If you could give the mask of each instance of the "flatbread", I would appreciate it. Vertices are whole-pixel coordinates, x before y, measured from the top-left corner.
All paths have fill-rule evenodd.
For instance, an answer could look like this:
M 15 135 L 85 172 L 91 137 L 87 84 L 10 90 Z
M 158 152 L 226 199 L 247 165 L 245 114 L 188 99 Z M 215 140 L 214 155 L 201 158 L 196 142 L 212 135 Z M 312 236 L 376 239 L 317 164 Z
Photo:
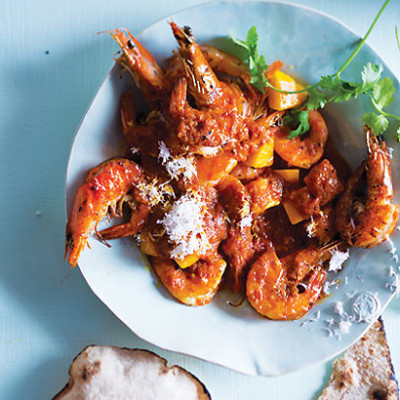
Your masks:
M 333 371 L 328 385 L 324 390 L 318 400 L 399 400 L 398 384 L 394 372 L 382 320 L 379 318 L 362 338 L 350 347 L 346 351 L 339 359 L 335 360 L 333 367 Z
M 182 368 L 177 366 L 168 367 L 166 360 L 149 351 L 136 349 L 128 349 L 105 346 L 88 346 L 74 360 L 69 371 L 70 379 L 64 389 L 52 399 L 55 400 L 212 400 L 205 387 L 197 378 Z

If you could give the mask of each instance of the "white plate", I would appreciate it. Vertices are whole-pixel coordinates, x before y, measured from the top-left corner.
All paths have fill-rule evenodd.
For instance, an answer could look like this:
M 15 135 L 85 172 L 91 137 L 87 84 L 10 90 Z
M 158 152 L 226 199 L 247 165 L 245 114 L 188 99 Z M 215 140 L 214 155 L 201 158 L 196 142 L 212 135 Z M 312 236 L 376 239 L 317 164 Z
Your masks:
M 352 250 L 350 259 L 341 273 L 328 279 L 339 279 L 343 282 L 332 295 L 318 305 L 302 320 L 290 322 L 271 321 L 260 316 L 246 303 L 239 307 L 227 305 L 226 293 L 218 294 L 210 305 L 197 308 L 185 306 L 172 299 L 148 268 L 143 258 L 130 240 L 114 241 L 109 249 L 92 237 L 89 241 L 91 249 L 84 250 L 79 262 L 80 269 L 95 294 L 138 336 L 160 347 L 201 358 L 247 374 L 272 376 L 283 374 L 332 357 L 340 352 L 361 336 L 368 326 L 367 322 L 354 323 L 341 338 L 327 335 L 327 319 L 339 320 L 338 314 L 334 312 L 335 303 L 340 300 L 348 311 L 356 297 L 348 298 L 347 294 L 375 293 L 379 301 L 377 312 L 381 312 L 393 296 L 387 287 L 389 268 L 394 263 L 388 243 L 369 250 Z M 359 38 L 338 22 L 329 17 L 306 8 L 286 4 L 255 2 L 213 2 L 183 11 L 154 24 L 141 33 L 138 38 L 160 61 L 168 57 L 177 46 L 167 21 L 173 20 L 179 25 L 190 25 L 198 41 L 204 43 L 214 42 L 226 46 L 223 39 L 229 33 L 243 39 L 251 25 L 256 25 L 260 36 L 260 53 L 265 55 L 268 63 L 278 58 L 291 68 L 291 72 L 309 82 L 315 82 L 322 75 L 331 73 L 338 69 L 354 48 Z M 107 158 L 120 155 L 122 137 L 119 119 L 119 101 L 121 93 L 133 83 L 127 73 L 119 80 L 119 68 L 115 66 L 105 79 L 80 126 L 73 145 L 67 173 L 67 209 L 71 207 L 72 199 L 86 172 Z M 332 137 L 347 159 L 356 167 L 366 152 L 360 117 L 369 109 L 368 101 L 360 100 L 327 107 L 325 114 Z M 359 80 L 361 68 L 367 61 L 382 63 L 381 59 L 366 45 L 344 75 Z M 399 146 L 393 142 L 394 128 L 388 134 L 388 144 L 394 148 L 393 171 L 397 203 L 400 192 L 398 175 L 400 155 Z M 304 324 L 305 320 L 315 316 L 317 312 L 321 313 L 318 321 Z M 399 246 L 400 233 L 397 229 L 391 239 Z M 399 96 L 390 108 L 400 110 Z M 394 80 L 398 91 L 398 82 L 386 68 L 386 74 Z

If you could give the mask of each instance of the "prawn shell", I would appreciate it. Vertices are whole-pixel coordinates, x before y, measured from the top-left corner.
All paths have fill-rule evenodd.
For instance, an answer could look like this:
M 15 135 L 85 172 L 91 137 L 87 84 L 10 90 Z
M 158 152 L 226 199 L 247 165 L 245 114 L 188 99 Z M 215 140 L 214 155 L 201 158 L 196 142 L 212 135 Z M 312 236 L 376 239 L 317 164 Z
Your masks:
M 255 262 L 251 267 L 247 277 L 246 288 L 246 292 L 247 298 L 253 308 L 260 314 L 274 320 L 293 320 L 298 319 L 305 315 L 317 301 L 323 286 L 326 277 L 326 273 L 321 267 L 318 262 L 314 265 L 309 265 L 308 270 L 311 274 L 303 291 L 299 292 L 298 285 L 302 279 L 302 274 L 305 275 L 304 271 L 294 280 L 288 278 L 287 268 L 277 256 L 271 245 Z M 311 253 L 315 253 L 313 249 Z
M 324 151 L 324 147 L 328 138 L 328 130 L 325 122 L 322 116 L 318 111 L 313 110 L 309 112 L 309 120 L 310 128 L 309 132 L 304 135 L 289 139 L 290 128 L 286 126 L 283 126 L 276 130 L 275 137 L 274 148 L 277 154 L 291 165 L 301 168 L 308 169 L 319 161 L 323 155 Z
M 154 257 L 149 257 L 152 266 L 157 275 L 165 287 L 171 295 L 184 304 L 191 306 L 199 306 L 207 304 L 213 299 L 219 287 L 227 264 L 223 259 L 219 259 L 213 262 L 209 262 L 202 260 L 198 261 L 193 265 L 187 268 L 183 269 L 179 267 L 171 260 L 165 260 Z
M 85 248 L 89 234 L 95 229 L 97 225 L 105 216 L 109 207 L 114 208 L 117 202 L 142 179 L 144 179 L 140 168 L 135 162 L 124 159 L 114 159 L 102 163 L 88 172 L 84 185 L 80 186 L 74 199 L 66 227 L 65 256 L 66 258 L 69 252 L 68 261 L 72 267 L 76 265 L 81 252 Z
M 395 227 L 399 216 L 399 204 L 392 204 L 393 192 L 393 187 L 390 166 L 390 157 L 385 142 L 380 143 L 372 131 L 372 130 L 365 128 L 365 133 L 369 156 L 358 168 L 349 179 L 345 190 L 338 202 L 336 209 L 336 222 L 338 230 L 343 240 L 352 246 L 366 248 L 373 247 L 387 239 Z M 366 173 L 368 190 L 368 195 L 364 205 L 357 199 L 356 191 L 364 172 Z

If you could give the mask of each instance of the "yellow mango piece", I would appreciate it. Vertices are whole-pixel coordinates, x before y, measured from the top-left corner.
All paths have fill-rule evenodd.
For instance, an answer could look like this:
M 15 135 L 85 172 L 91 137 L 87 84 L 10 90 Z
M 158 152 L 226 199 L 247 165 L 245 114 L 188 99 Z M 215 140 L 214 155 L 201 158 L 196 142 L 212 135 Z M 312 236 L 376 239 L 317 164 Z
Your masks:
M 259 149 L 248 158 L 244 163 L 248 166 L 256 168 L 261 168 L 270 166 L 273 164 L 274 156 L 274 142 L 272 139 L 261 145 Z
M 277 110 L 284 110 L 296 107 L 301 105 L 305 100 L 307 96 L 306 92 L 295 94 L 286 94 L 280 93 L 276 91 L 271 88 L 267 88 L 268 99 L 270 108 Z M 278 89 L 288 91 L 295 91 L 300 90 L 305 88 L 294 80 L 295 79 L 279 70 L 277 70 L 268 77 L 271 84 Z
M 298 169 L 283 169 L 281 170 L 274 170 L 274 172 L 284 179 L 287 183 L 292 184 L 297 184 L 299 181 L 299 174 L 300 170 Z
M 183 269 L 187 268 L 191 266 L 196 262 L 199 260 L 199 256 L 196 254 L 186 255 L 183 259 L 174 258 L 174 261 Z
M 202 158 L 197 161 L 197 174 L 199 181 L 201 185 L 211 187 L 216 185 L 235 168 L 238 163 L 236 159 L 232 158 L 229 154 L 222 153 L 216 156 L 208 158 Z
M 246 189 L 250 195 L 251 199 L 251 209 L 254 214 L 260 214 L 264 212 L 268 209 L 275 206 L 279 205 L 281 201 L 282 195 L 282 184 L 279 177 L 275 176 L 271 176 L 266 178 L 260 177 L 252 181 L 245 186 Z
M 302 213 L 295 207 L 290 203 L 288 202 L 284 202 L 283 204 L 286 212 L 291 223 L 294 225 L 302 221 L 307 220 L 311 217 L 310 216 L 306 214 Z

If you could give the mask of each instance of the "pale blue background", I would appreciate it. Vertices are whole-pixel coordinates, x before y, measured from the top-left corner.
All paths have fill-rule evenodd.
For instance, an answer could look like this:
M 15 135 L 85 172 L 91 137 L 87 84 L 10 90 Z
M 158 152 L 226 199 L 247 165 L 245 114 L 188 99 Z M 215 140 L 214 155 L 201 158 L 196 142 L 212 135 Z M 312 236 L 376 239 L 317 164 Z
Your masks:
M 104 76 L 113 63 L 111 56 L 117 48 L 108 35 L 93 36 L 96 32 L 127 25 L 135 34 L 151 23 L 171 13 L 204 1 L 105 1 L 0 0 L 0 97 L 1 177 L 0 304 L 0 400 L 50 399 L 67 382 L 67 369 L 73 358 L 84 346 L 94 343 L 149 348 L 164 356 L 172 363 L 179 363 L 193 372 L 207 385 L 215 400 L 258 399 L 312 399 L 323 386 L 330 372 L 330 363 L 318 365 L 284 377 L 274 378 L 246 377 L 192 358 L 163 351 L 137 338 L 93 295 L 77 268 L 72 270 L 63 262 L 65 217 L 64 204 L 64 181 L 69 151 L 75 131 Z M 379 8 L 382 1 L 304 0 L 298 2 L 326 12 L 338 18 L 362 36 Z M 396 74 L 400 76 L 400 53 L 395 44 L 394 25 L 400 23 L 400 0 L 392 0 L 375 29 L 369 41 Z M 384 314 L 395 367 L 400 374 L 400 302 L 397 298 Z

